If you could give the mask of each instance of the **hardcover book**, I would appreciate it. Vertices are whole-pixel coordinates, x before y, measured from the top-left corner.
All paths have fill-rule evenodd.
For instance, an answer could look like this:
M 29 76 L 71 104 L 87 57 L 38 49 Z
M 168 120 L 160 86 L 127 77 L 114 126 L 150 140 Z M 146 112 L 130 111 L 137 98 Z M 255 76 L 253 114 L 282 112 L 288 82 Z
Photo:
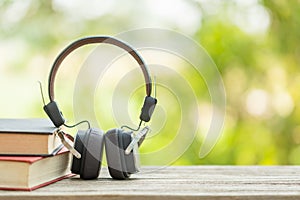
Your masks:
M 62 147 L 59 137 L 55 133 L 56 128 L 49 119 L 36 119 L 0 119 L 0 155 L 40 155 L 44 156 L 56 154 Z
M 70 167 L 71 153 L 64 147 L 57 155 L 45 157 L 39 156 L 0 156 L 0 190 L 25 190 L 30 191 L 50 184 L 65 178 L 73 175 L 70 171 Z

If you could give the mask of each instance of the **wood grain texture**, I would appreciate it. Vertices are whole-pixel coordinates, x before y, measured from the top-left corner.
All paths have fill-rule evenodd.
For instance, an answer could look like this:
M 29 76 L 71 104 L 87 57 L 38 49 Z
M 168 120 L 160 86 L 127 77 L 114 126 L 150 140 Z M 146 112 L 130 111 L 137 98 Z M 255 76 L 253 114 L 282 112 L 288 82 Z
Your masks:
M 75 176 L 75 177 L 61 181 L 49 186 L 30 192 L 4 191 L 0 191 L 0 199 L 16 199 L 20 200 L 35 199 L 43 199 L 48 200 L 52 199 L 79 200 L 94 200 L 99 199 L 104 200 L 108 199 L 112 200 L 127 199 L 147 199 L 151 200 L 162 199 L 226 199 L 300 199 L 300 167 L 296 166 L 200 166 L 187 166 L 182 167 L 144 167 L 140 173 L 132 176 L 131 180 L 119 181 L 110 179 L 106 168 L 102 169 L 99 180 L 84 181 Z

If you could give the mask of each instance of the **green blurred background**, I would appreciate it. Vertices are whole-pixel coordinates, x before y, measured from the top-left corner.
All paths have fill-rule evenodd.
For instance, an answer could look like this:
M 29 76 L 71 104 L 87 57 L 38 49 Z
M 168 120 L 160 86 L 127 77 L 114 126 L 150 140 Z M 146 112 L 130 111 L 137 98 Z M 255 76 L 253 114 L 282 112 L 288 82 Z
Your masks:
M 53 61 L 62 48 L 75 39 L 89 35 L 114 35 L 127 30 L 150 27 L 159 27 L 177 31 L 191 37 L 205 48 L 216 64 L 222 76 L 226 91 L 226 116 L 222 135 L 213 150 L 203 159 L 199 159 L 199 148 L 203 142 L 201 137 L 196 137 L 192 144 L 182 156 L 173 163 L 179 165 L 206 164 L 255 165 L 289 165 L 300 164 L 300 106 L 299 102 L 300 74 L 299 68 L 300 56 L 300 0 L 276 0 L 272 1 L 246 0 L 194 0 L 142 0 L 136 1 L 124 0 L 94 0 L 88 1 L 46 0 L 36 1 L 32 0 L 12 1 L 2 0 L 0 4 L 0 81 L 1 101 L 0 118 L 39 117 L 46 117 L 41 109 L 42 103 L 37 83 L 39 79 L 46 89 L 48 73 Z M 72 68 L 68 67 L 60 71 L 58 88 L 62 88 L 65 98 L 60 99 L 65 115 L 72 117 L 72 89 L 80 66 Z M 92 48 L 86 48 L 71 56 L 67 63 L 68 66 L 77 65 L 83 61 Z M 200 87 L 206 93 L 206 87 Z M 204 106 L 202 115 L 206 114 Z M 171 116 L 166 116 L 171 119 L 177 117 Z M 169 137 L 168 133 L 161 136 Z M 151 160 L 145 163 L 151 164 Z

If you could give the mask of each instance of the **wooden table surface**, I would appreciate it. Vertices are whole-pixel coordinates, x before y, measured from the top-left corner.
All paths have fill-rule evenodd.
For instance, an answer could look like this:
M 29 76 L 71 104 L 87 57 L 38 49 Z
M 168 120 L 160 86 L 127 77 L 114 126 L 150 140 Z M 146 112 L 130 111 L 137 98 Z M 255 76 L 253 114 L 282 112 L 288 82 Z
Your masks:
M 113 200 L 126 199 L 147 199 L 151 200 L 160 199 L 238 199 L 300 199 L 300 167 L 296 166 L 187 166 L 182 167 L 147 167 L 143 168 L 141 173 L 133 175 L 131 180 L 119 181 L 110 179 L 106 169 L 102 169 L 99 180 L 85 181 L 81 180 L 76 176 L 36 190 L 31 192 L 0 191 L 0 199 L 17 199 L 21 200 L 32 199 L 61 199 L 72 200 L 70 199 L 91 200 L 97 199 L 104 200 L 109 199 Z

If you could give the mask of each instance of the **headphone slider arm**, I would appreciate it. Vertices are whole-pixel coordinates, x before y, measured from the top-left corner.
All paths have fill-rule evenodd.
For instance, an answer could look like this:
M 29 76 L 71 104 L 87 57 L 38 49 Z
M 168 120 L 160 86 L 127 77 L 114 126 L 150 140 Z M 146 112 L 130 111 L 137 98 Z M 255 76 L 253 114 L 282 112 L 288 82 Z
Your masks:
M 130 154 L 130 153 L 138 143 L 139 145 L 137 146 L 140 146 L 140 144 L 139 144 L 141 139 L 144 139 L 146 135 L 150 129 L 147 125 L 146 127 L 145 127 L 135 135 L 133 137 L 132 135 L 132 140 L 131 142 L 126 149 L 125 152 L 126 155 Z

